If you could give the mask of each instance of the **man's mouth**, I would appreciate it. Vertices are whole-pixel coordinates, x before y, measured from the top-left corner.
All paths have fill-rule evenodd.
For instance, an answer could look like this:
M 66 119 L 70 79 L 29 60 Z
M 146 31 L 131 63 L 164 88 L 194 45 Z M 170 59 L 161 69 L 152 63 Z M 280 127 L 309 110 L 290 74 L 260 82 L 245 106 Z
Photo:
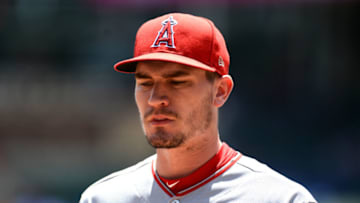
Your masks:
M 150 116 L 149 121 L 151 125 L 155 126 L 159 126 L 169 124 L 175 120 L 175 118 L 164 115 L 152 115 L 154 116 Z

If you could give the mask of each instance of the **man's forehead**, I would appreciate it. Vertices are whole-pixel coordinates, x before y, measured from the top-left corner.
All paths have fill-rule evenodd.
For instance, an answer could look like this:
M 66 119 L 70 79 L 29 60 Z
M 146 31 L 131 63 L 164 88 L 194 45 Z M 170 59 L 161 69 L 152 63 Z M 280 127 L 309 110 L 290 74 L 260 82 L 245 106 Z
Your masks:
M 147 61 L 143 62 L 139 62 L 137 65 L 135 73 L 135 77 L 137 77 L 143 75 L 147 75 L 149 76 L 154 75 L 158 75 L 164 77 L 168 77 L 185 76 L 189 75 L 198 74 L 198 72 L 204 72 L 206 71 L 202 70 L 188 66 L 182 64 L 169 62 L 155 61 Z

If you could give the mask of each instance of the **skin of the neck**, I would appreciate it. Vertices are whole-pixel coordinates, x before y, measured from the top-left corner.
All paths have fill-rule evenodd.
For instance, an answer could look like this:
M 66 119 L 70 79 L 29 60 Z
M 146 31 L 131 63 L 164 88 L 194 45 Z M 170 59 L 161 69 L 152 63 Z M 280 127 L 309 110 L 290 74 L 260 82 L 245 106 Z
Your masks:
M 156 149 L 157 156 L 156 163 L 156 170 L 159 175 L 164 178 L 171 179 L 176 179 L 184 177 L 190 174 L 199 168 L 214 156 L 220 150 L 221 144 L 217 126 L 218 115 L 217 111 L 211 124 L 207 130 L 191 137 L 178 147 L 169 149 L 165 148 L 160 148 Z

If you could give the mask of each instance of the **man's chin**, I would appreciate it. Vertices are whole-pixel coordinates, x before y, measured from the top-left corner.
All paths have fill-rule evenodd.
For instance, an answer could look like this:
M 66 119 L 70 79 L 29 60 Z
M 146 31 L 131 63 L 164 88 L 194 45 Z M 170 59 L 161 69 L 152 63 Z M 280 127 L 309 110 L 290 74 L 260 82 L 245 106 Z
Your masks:
M 165 145 L 157 145 L 151 144 L 153 148 L 158 149 L 173 149 L 178 147 L 179 146 Z
M 148 135 L 146 135 L 147 140 L 149 144 L 153 147 L 157 149 L 169 149 L 178 147 L 182 145 L 185 139 L 183 134 L 177 134 L 173 135 L 162 131 L 163 132 L 158 132 L 154 134 Z
M 178 147 L 183 143 L 181 142 L 174 142 L 172 141 L 170 142 L 166 140 L 161 141 L 157 140 L 147 139 L 148 143 L 153 147 L 157 149 L 170 149 Z

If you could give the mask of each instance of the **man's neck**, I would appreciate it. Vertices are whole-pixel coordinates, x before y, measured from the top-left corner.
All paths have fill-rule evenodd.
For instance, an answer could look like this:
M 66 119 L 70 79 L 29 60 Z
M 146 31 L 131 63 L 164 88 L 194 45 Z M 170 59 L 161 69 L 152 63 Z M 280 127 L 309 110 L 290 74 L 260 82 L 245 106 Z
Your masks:
M 181 178 L 186 176 L 190 174 L 200 167 L 213 157 L 219 150 L 221 146 L 221 142 L 218 135 L 211 137 L 205 137 L 200 141 L 201 137 L 195 138 L 182 146 L 176 148 L 170 149 L 157 149 L 156 169 L 158 174 L 163 177 L 168 179 L 172 179 Z

